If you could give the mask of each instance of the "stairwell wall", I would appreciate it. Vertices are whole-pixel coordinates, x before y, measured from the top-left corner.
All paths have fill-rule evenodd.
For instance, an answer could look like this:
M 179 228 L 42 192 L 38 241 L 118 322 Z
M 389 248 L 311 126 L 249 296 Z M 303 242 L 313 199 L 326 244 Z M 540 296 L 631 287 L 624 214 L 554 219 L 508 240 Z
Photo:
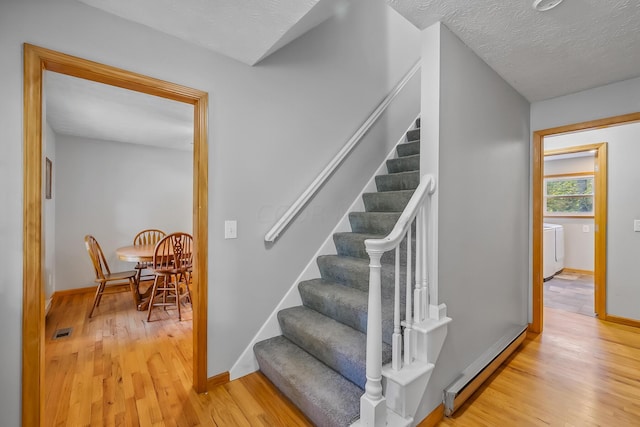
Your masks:
M 423 115 L 436 113 L 438 130 L 423 133 L 421 151 L 438 153 L 437 162 L 425 158 L 420 165 L 425 174 L 436 168 L 438 179 L 437 201 L 438 227 L 438 251 L 437 278 L 439 286 L 439 302 L 447 305 L 447 315 L 453 319 L 447 337 L 416 419 L 421 420 L 442 402 L 442 391 L 469 365 L 504 335 L 511 326 L 527 324 L 529 192 L 529 103 L 441 23 L 423 30 L 423 61 L 428 63 L 438 83 L 423 84 Z
M 22 45 L 26 42 L 209 92 L 209 281 L 208 376 L 227 371 L 293 282 L 406 127 L 408 119 L 418 116 L 419 94 L 404 112 L 396 112 L 401 121 L 385 118 L 370 132 L 308 207 L 273 247 L 265 247 L 263 236 L 276 219 L 276 214 L 292 203 L 417 60 L 419 56 L 419 31 L 380 0 L 352 0 L 343 14 L 330 19 L 252 67 L 73 0 L 8 0 L 0 2 L 0 89 L 3 95 L 0 99 L 0 149 L 0 178 L 4 184 L 0 197 L 0 263 L 3 273 L 0 283 L 0 320 L 6 331 L 0 351 L 0 380 L 5 391 L 0 403 L 4 426 L 17 426 L 20 422 L 20 390 L 22 283 L 22 113 Z M 238 239 L 223 240 L 223 225 L 226 218 L 238 220 Z

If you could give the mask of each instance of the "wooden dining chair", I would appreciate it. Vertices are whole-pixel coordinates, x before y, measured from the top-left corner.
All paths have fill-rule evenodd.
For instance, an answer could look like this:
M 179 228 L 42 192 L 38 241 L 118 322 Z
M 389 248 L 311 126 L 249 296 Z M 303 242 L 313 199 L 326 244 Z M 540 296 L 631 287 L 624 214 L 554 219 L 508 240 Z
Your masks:
M 128 283 L 135 300 L 135 295 L 137 291 L 135 286 L 135 282 L 138 272 L 135 270 L 116 272 L 111 272 L 103 252 L 97 240 L 91 235 L 86 235 L 84 239 L 86 248 L 91 259 L 95 272 L 96 277 L 94 281 L 98 283 L 92 307 L 88 317 L 91 318 L 95 309 L 100 303 L 103 294 L 108 293 L 122 292 L 121 286 L 109 289 L 106 293 L 107 286 L 123 285 Z
M 159 241 L 155 247 L 153 261 L 150 270 L 154 273 L 155 277 L 149 303 L 147 321 L 149 321 L 154 307 L 161 306 L 165 308 L 175 305 L 178 312 L 178 319 L 181 320 L 181 300 L 186 299 L 191 303 L 191 296 L 189 282 L 191 276 L 193 255 L 193 238 L 190 234 L 179 232 L 168 235 Z
M 156 244 L 167 235 L 164 231 L 157 229 L 145 229 L 136 234 L 133 240 L 133 245 L 154 245 Z M 138 271 L 138 275 L 137 279 L 139 283 L 146 280 L 153 280 L 155 276 L 152 274 L 142 274 L 142 270 L 148 269 L 152 262 L 138 262 L 135 267 Z

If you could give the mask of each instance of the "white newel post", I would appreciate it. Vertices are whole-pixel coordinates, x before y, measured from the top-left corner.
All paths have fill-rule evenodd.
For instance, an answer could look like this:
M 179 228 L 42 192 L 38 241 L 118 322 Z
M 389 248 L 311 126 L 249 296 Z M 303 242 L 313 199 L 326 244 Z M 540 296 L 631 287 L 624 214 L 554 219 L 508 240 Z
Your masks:
M 366 377 L 365 394 L 361 397 L 360 412 L 361 426 L 381 427 L 386 424 L 386 402 L 382 392 L 382 338 L 381 299 L 381 265 L 380 261 L 383 251 L 367 250 L 370 258 L 370 271 L 369 286 L 367 332 L 366 357 Z

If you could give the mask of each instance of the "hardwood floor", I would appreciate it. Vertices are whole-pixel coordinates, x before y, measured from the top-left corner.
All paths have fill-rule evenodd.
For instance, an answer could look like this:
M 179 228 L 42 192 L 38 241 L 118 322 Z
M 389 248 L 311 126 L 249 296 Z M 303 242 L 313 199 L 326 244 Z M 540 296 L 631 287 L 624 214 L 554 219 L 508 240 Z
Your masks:
M 45 375 L 45 426 L 309 426 L 313 425 L 261 374 L 256 373 L 211 389 L 201 396 L 191 389 L 191 320 L 179 322 L 173 310 L 155 312 L 159 321 L 145 322 L 145 313 L 134 311 L 130 293 L 107 295 L 91 320 L 86 317 L 92 301 L 92 295 L 69 295 L 55 300 L 47 320 Z M 440 422 L 437 426 L 640 426 L 640 329 L 600 321 L 594 318 L 547 308 L 544 334 L 526 342 L 453 417 Z M 71 337 L 51 340 L 55 329 L 73 327 Z M 184 319 L 190 319 L 191 312 L 187 308 Z
M 45 343 L 45 426 L 307 426 L 312 426 L 302 413 L 280 394 L 262 374 L 257 373 L 209 390 L 207 394 L 199 395 L 192 390 L 192 329 L 190 308 L 184 309 L 182 322 L 178 322 L 175 310 L 154 309 L 151 322 L 146 322 L 146 312 L 139 312 L 134 309 L 131 293 L 126 292 L 104 296 L 92 319 L 86 318 L 94 295 L 86 294 L 63 296 L 55 299 L 46 321 Z M 53 340 L 54 331 L 69 327 L 74 328 L 70 336 Z
M 438 426 L 608 426 L 623 427 L 640 426 L 640 329 L 600 321 L 595 318 L 545 307 L 545 328 L 543 334 L 532 340 L 527 340 L 523 345 L 451 418 L 443 420 Z

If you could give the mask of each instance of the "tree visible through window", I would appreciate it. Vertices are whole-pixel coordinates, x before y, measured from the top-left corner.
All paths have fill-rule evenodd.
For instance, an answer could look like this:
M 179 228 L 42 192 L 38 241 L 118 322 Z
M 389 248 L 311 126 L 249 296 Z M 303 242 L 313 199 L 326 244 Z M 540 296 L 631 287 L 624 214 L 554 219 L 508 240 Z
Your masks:
M 594 195 L 594 176 L 590 176 L 545 178 L 545 214 L 550 215 L 570 215 L 588 216 L 593 215 Z

